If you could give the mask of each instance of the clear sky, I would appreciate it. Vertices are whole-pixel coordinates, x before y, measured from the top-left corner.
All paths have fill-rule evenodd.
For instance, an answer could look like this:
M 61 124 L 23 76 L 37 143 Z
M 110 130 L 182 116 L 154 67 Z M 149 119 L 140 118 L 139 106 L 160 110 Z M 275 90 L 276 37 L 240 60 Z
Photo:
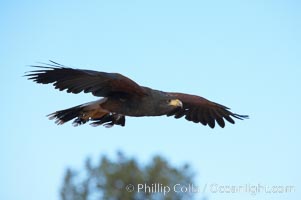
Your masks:
M 64 172 L 67 167 L 81 168 L 87 156 L 91 156 L 95 162 L 104 154 L 114 157 L 116 151 L 120 150 L 144 163 L 157 153 L 164 156 L 176 167 L 188 162 L 197 173 L 196 182 L 201 188 L 204 184 L 232 185 L 259 184 L 270 187 L 291 185 L 295 187 L 295 192 L 283 194 L 267 194 L 263 192 L 254 196 L 249 193 L 229 194 L 217 194 L 207 189 L 204 195 L 211 199 L 219 200 L 224 199 L 300 199 L 301 195 L 300 129 L 301 99 L 300 89 L 301 83 L 301 2 L 296 0 L 212 1 L 133 1 L 106 1 L 102 0 L 72 1 L 29 1 L 1 0 L 0 5 L 0 52 L 1 80 L 0 179 L 0 199 L 11 200 L 57 200 Z M 250 119 L 222 128 L 213 129 L 189 122 L 165 117 L 149 118 L 127 118 L 126 126 L 107 129 L 103 127 L 94 128 L 87 125 L 75 128 L 68 124 L 59 127 L 45 117 L 48 113 L 97 99 L 90 94 L 75 95 L 57 91 L 50 85 L 38 85 L 25 79 L 22 74 L 30 69 L 29 65 L 47 61 L 50 59 L 71 67 L 84 68 L 125 74 L 140 84 L 165 91 L 176 91 L 197 94 L 230 107 L 234 112 L 250 115 Z

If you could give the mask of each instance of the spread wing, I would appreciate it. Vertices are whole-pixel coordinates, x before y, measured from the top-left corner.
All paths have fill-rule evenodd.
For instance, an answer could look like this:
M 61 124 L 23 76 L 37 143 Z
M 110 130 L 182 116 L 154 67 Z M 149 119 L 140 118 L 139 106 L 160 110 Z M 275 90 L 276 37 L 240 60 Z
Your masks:
M 51 63 L 46 66 L 34 66 L 42 69 L 32 71 L 28 74 L 24 75 L 29 79 L 34 81 L 38 83 L 46 84 L 53 83 L 55 89 L 59 89 L 60 91 L 65 90 L 69 93 L 74 93 L 76 94 L 81 92 L 90 93 L 96 96 L 101 97 L 105 97 L 118 94 L 135 95 L 142 96 L 146 94 L 143 88 L 136 83 L 130 79 L 120 74 L 116 73 L 108 73 L 89 70 L 75 69 L 69 68 L 55 62 L 51 61 Z
M 170 95 L 178 99 L 183 102 L 183 107 L 175 110 L 166 116 L 170 116 L 174 115 L 175 118 L 180 118 L 184 116 L 186 120 L 195 122 L 196 123 L 201 123 L 206 126 L 208 124 L 211 128 L 215 128 L 215 121 L 222 129 L 225 125 L 224 119 L 233 124 L 235 123 L 231 117 L 236 118 L 241 120 L 249 117 L 246 115 L 241 115 L 233 113 L 227 107 L 210 101 L 204 98 L 198 96 L 180 93 L 167 93 Z

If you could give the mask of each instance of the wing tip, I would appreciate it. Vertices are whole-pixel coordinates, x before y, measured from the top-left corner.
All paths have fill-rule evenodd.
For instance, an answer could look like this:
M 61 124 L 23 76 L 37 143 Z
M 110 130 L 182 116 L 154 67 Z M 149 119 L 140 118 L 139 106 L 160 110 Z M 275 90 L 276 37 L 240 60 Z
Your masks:
M 241 120 L 248 119 L 249 119 L 249 115 L 242 115 L 234 113 L 233 114 L 232 116 L 236 118 Z
M 49 60 L 49 63 L 41 62 L 37 62 L 37 64 L 35 65 L 27 65 L 30 67 L 44 69 L 51 69 L 53 70 L 58 69 L 69 68 L 59 63 L 52 60 Z M 35 72 L 41 72 L 46 70 L 35 70 L 33 71 L 26 72 L 24 73 Z

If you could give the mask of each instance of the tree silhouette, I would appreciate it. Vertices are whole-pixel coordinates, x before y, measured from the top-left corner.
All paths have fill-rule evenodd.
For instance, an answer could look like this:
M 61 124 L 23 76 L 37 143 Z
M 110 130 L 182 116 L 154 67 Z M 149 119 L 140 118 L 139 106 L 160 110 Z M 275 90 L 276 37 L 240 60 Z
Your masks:
M 178 188 L 183 185 L 193 184 L 193 174 L 188 164 L 177 168 L 172 166 L 163 158 L 159 156 L 156 156 L 152 158 L 151 162 L 143 166 L 137 163 L 135 159 L 126 157 L 121 153 L 117 153 L 117 161 L 113 161 L 104 156 L 102 156 L 98 165 L 92 166 L 91 161 L 88 157 L 86 161 L 84 170 L 80 173 L 70 169 L 67 169 L 64 177 L 63 185 L 61 189 L 61 200 L 94 200 L 98 199 L 109 200 L 132 200 L 159 199 L 174 200 L 193 199 L 193 192 L 188 192 L 174 191 L 174 187 L 177 183 Z

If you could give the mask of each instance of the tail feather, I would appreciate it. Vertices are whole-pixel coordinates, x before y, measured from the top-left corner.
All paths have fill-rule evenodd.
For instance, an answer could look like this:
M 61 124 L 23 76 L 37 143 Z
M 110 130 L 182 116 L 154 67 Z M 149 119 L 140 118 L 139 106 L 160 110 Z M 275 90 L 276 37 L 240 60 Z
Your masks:
M 76 106 L 68 109 L 57 111 L 46 116 L 51 120 L 56 119 L 55 123 L 59 125 L 61 125 L 75 118 L 77 118 L 81 116 L 82 114 L 83 107 L 79 106 Z
M 120 114 L 112 113 L 104 113 L 100 115 L 98 114 L 100 113 L 95 110 L 88 110 L 86 105 L 80 105 L 74 107 L 63 110 L 57 111 L 48 115 L 47 115 L 51 121 L 52 120 L 54 119 L 56 124 L 61 125 L 69 121 L 73 120 L 72 124 L 74 125 L 72 126 L 78 126 L 84 124 L 89 121 L 93 121 L 90 125 L 95 126 L 103 125 L 106 127 L 111 127 L 115 125 L 125 126 L 125 116 Z

